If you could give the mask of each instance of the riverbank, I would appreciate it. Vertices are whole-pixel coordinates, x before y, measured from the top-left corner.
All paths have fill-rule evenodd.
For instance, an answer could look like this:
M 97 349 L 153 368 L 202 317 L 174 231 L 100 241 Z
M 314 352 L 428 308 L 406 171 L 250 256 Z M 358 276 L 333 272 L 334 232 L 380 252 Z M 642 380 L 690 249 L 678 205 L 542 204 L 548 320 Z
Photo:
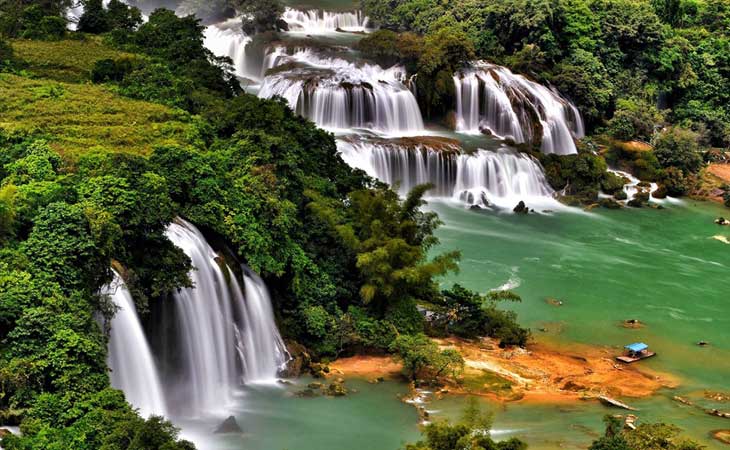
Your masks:
M 454 338 L 436 340 L 440 347 L 457 349 L 465 359 L 464 373 L 457 379 L 446 383 L 443 393 L 486 396 L 502 402 L 523 401 L 528 402 L 557 403 L 596 399 L 602 395 L 625 398 L 636 398 L 649 397 L 664 388 L 673 388 L 679 386 L 679 379 L 669 374 L 653 371 L 640 364 L 630 366 L 616 362 L 613 358 L 617 353 L 615 349 L 574 344 L 567 347 L 540 341 L 531 343 L 525 349 L 519 348 L 500 349 L 495 340 L 486 338 L 475 341 L 467 341 Z M 330 373 L 340 376 L 374 379 L 382 377 L 391 379 L 400 377 L 401 364 L 388 356 L 360 356 L 338 359 L 330 365 Z

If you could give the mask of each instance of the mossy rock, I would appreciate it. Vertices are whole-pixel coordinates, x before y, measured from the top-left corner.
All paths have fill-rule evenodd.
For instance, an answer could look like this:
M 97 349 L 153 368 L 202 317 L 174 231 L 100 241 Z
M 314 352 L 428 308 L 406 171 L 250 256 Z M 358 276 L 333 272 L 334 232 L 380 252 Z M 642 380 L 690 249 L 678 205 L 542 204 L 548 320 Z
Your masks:
M 337 380 L 329 385 L 325 391 L 326 395 L 338 397 L 339 396 L 345 396 L 349 393 L 347 389 L 344 385 L 344 382 Z
M 651 194 L 654 198 L 661 199 L 663 199 L 667 197 L 668 193 L 667 187 L 663 185 L 659 185 L 655 191 Z
M 619 209 L 623 207 L 622 205 L 612 198 L 604 198 L 599 201 L 600 206 L 604 208 L 611 209 Z
M 623 190 L 619 190 L 613 196 L 615 200 L 626 200 L 628 197 L 627 193 Z

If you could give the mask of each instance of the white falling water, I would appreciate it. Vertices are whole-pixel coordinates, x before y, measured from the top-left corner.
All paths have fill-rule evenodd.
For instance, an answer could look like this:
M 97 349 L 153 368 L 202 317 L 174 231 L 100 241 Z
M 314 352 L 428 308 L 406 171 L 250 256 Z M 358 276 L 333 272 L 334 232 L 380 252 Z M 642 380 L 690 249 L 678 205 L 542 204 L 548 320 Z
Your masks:
M 300 32 L 312 35 L 330 33 L 340 30 L 350 32 L 366 32 L 368 28 L 369 19 L 359 11 L 341 12 L 335 12 L 320 10 L 300 10 L 287 7 L 282 17 L 289 27 L 289 31 L 296 33 Z
M 178 322 L 178 328 L 183 356 L 182 378 L 187 394 L 186 403 L 195 412 L 209 412 L 218 410 L 232 401 L 234 390 L 245 380 L 251 381 L 272 380 L 285 361 L 286 352 L 274 321 L 270 301 L 262 282 L 248 273 L 245 279 L 246 291 L 244 296 L 234 273 L 209 245 L 202 234 L 193 224 L 177 218 L 168 228 L 166 233 L 169 239 L 189 256 L 195 269 L 190 274 L 194 287 L 181 290 L 175 294 Z M 249 283 L 257 287 L 249 289 Z
M 113 282 L 102 289 L 102 293 L 110 296 L 114 304 L 118 309 L 110 324 L 110 335 L 108 353 L 108 365 L 111 370 L 110 378 L 112 386 L 123 391 L 128 402 L 139 410 L 140 414 L 145 417 L 152 415 L 166 415 L 166 407 L 158 372 L 142 327 L 136 312 L 134 301 L 119 274 L 115 270 Z
M 517 143 L 536 142 L 540 138 L 542 151 L 547 154 L 552 153 L 563 155 L 577 153 L 574 139 L 584 137 L 584 128 L 581 116 L 574 105 L 546 87 L 519 75 L 515 75 L 507 68 L 483 62 L 476 62 L 470 68 L 454 74 L 456 101 L 456 128 L 458 132 L 473 133 L 488 131 L 497 136 L 512 139 Z M 542 131 L 540 136 L 534 135 L 537 130 Z
M 204 31 L 204 45 L 215 55 L 221 57 L 229 57 L 233 62 L 235 73 L 238 77 L 247 78 L 255 80 L 259 79 L 261 74 L 259 70 L 253 70 L 251 66 L 255 66 L 255 64 L 250 64 L 247 60 L 246 47 L 251 42 L 251 38 L 245 35 L 241 28 L 241 21 L 239 17 L 225 22 L 209 26 Z
M 404 83 L 405 70 L 398 65 L 386 70 L 375 64 L 357 64 L 338 58 L 324 57 L 310 50 L 300 50 L 284 58 L 278 58 L 279 64 L 285 61 L 299 63 L 300 67 L 266 76 L 258 95 L 263 98 L 282 96 L 294 111 L 314 121 L 317 125 L 330 130 L 366 129 L 389 135 L 414 135 L 424 132 L 423 120 L 415 97 Z
M 243 332 L 242 339 L 242 357 L 244 368 L 244 379 L 249 383 L 269 383 L 275 381 L 278 371 L 285 365 L 289 358 L 288 352 L 276 326 L 273 309 L 267 287 L 261 278 L 252 271 L 244 267 L 245 302 L 240 297 L 240 288 L 236 285 L 233 290 L 237 295 L 237 306 L 244 308 L 239 312 L 242 319 Z
M 353 167 L 360 168 L 373 177 L 392 185 L 399 184 L 399 193 L 404 194 L 418 184 L 432 183 L 435 187 L 427 194 L 434 197 L 449 198 L 471 205 L 492 206 L 503 208 L 513 208 L 521 199 L 529 205 L 557 204 L 552 197 L 553 191 L 546 179 L 538 162 L 529 156 L 506 148 L 495 151 L 478 150 L 469 155 L 448 149 L 435 150 L 425 146 L 404 146 L 391 143 L 379 143 L 338 140 L 338 148 L 344 161 Z

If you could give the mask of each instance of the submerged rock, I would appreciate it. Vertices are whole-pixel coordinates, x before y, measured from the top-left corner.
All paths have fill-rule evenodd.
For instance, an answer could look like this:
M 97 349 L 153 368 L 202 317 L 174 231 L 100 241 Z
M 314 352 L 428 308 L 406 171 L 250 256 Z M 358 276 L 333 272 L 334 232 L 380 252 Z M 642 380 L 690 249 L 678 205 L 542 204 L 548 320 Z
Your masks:
M 234 416 L 230 416 L 223 422 L 222 422 L 214 432 L 214 433 L 218 434 L 229 433 L 239 433 L 243 431 L 237 422 Z
M 514 212 L 518 214 L 527 214 L 529 211 L 529 209 L 524 202 L 524 201 L 521 200 L 513 209 L 513 213 Z
M 622 325 L 626 328 L 641 328 L 645 326 L 645 324 L 638 319 L 627 319 L 622 322 Z
M 714 439 L 715 439 L 725 444 L 730 444 L 730 430 L 715 430 L 711 432 L 711 433 Z
M 723 217 L 719 217 L 713 222 L 716 224 L 723 226 L 730 226 L 730 220 L 726 219 Z

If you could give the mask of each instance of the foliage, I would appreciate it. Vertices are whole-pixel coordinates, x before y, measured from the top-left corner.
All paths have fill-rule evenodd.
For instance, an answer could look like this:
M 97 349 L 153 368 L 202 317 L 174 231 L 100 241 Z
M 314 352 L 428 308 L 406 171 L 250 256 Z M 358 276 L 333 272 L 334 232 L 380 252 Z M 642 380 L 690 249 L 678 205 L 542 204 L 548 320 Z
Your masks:
M 169 144 L 193 144 L 199 141 L 200 137 L 196 122 L 187 114 L 159 105 L 126 99 L 112 93 L 109 89 L 100 86 L 69 84 L 23 78 L 12 75 L 0 76 L 0 96 L 4 101 L 4 108 L 0 109 L 0 122 L 5 124 L 6 129 L 18 132 L 45 133 L 52 136 L 50 146 L 69 156 L 83 152 L 103 144 L 104 150 L 144 154 L 150 153 L 154 146 Z M 63 89 L 63 97 L 40 95 L 51 87 L 60 85 Z
M 405 450 L 453 450 L 457 449 L 480 450 L 525 450 L 528 446 L 523 442 L 515 438 L 503 441 L 496 442 L 491 438 L 490 433 L 492 422 L 492 415 L 481 411 L 477 398 L 470 397 L 462 418 L 459 422 L 453 424 L 448 421 L 440 421 L 429 423 L 424 430 L 425 439 L 414 444 L 405 445 Z
M 693 131 L 677 127 L 671 127 L 658 133 L 653 140 L 654 152 L 660 165 L 664 168 L 674 167 L 681 170 L 685 175 L 697 173 L 703 164 L 701 149 L 699 142 L 699 135 Z
M 662 120 L 662 115 L 654 106 L 644 101 L 635 99 L 622 99 L 617 102 L 617 108 L 612 119 L 608 123 L 608 134 L 613 138 L 625 141 L 636 140 L 647 142 L 651 140 L 654 134 L 655 128 Z
M 524 346 L 529 338 L 529 332 L 518 325 L 514 313 L 502 311 L 497 308 L 497 304 L 503 301 L 518 302 L 522 299 L 515 293 L 511 291 L 491 291 L 486 297 L 468 290 L 457 284 L 449 290 L 444 290 L 438 300 L 433 303 L 434 308 L 429 319 L 429 323 L 432 332 L 448 335 L 452 334 L 466 338 L 473 338 L 481 336 L 497 337 L 501 339 L 501 346 L 515 345 Z
M 105 8 L 102 0 L 85 0 L 84 5 L 84 12 L 79 19 L 77 27 L 79 31 L 96 34 L 105 33 L 113 30 L 124 31 L 132 31 L 142 23 L 142 19 L 141 12 L 137 8 L 128 6 L 119 0 L 111 0 Z
M 454 376 L 462 371 L 464 366 L 464 360 L 458 351 L 451 349 L 440 350 L 436 343 L 423 334 L 415 334 L 411 335 L 399 335 L 392 343 L 390 349 L 401 359 L 403 366 L 403 374 L 411 380 L 415 381 L 419 379 L 434 383 L 440 377 Z
M 591 150 L 588 144 L 582 144 L 577 155 L 558 156 L 554 155 L 538 155 L 544 168 L 547 179 L 553 188 L 557 190 L 564 190 L 565 193 L 578 199 L 582 202 L 589 202 L 595 200 L 599 190 L 608 180 L 606 161 Z
M 345 218 L 341 213 L 342 209 L 333 203 L 315 196 L 310 206 L 317 214 L 329 223 L 345 245 L 357 254 L 357 266 L 364 283 L 360 288 L 360 296 L 364 303 L 382 311 L 401 301 L 429 300 L 437 291 L 433 278 L 457 269 L 458 253 L 441 254 L 428 261 L 426 253 L 437 241 L 432 232 L 441 224 L 436 214 L 418 209 L 424 204 L 422 197 L 430 185 L 421 185 L 410 192 L 405 200 L 400 200 L 395 192 L 381 187 L 376 189 L 355 191 L 349 195 L 350 208 L 345 209 Z
M 648 424 L 641 424 L 634 430 L 624 431 L 621 419 L 610 415 L 604 417 L 606 425 L 605 435 L 592 443 L 590 450 L 652 450 L 656 449 L 677 450 L 699 450 L 705 447 L 695 442 L 679 436 L 681 431 L 678 427 L 662 423 Z
M 278 27 L 277 23 L 284 11 L 284 7 L 280 0 L 235 0 L 236 6 L 242 17 L 243 30 L 247 33 L 260 32 L 277 29 Z

